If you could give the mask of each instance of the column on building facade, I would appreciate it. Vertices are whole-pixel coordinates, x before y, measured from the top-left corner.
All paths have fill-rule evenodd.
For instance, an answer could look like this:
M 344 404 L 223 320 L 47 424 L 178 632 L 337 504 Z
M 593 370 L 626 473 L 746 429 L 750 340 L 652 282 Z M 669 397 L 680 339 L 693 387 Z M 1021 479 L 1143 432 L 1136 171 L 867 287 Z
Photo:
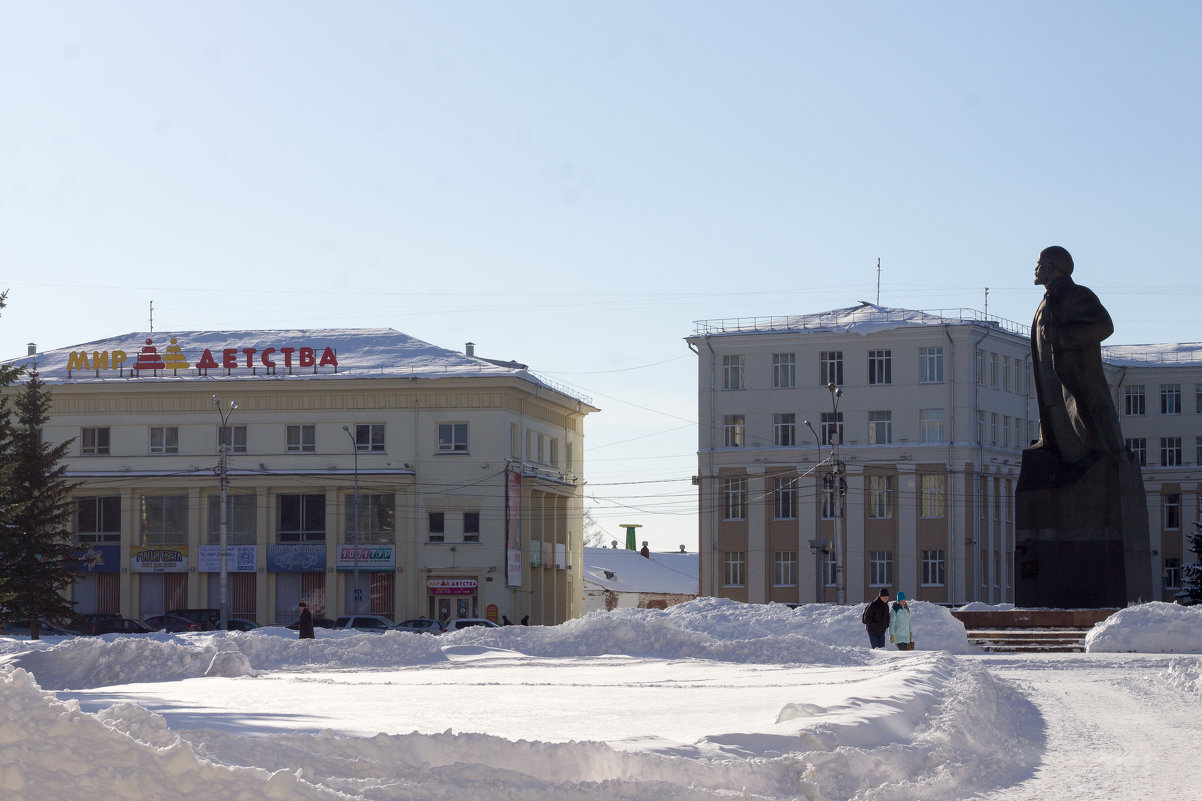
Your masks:
M 898 553 L 895 578 L 896 587 L 907 592 L 912 597 L 917 597 L 920 580 L 918 571 L 917 548 L 917 518 L 919 513 L 918 490 L 914 464 L 896 464 L 898 485 L 897 502 L 898 523 L 897 536 Z
M 188 555 L 189 567 L 186 590 L 187 608 L 208 608 L 207 594 L 208 590 L 207 581 L 219 581 L 219 574 L 203 574 L 199 572 L 199 563 L 200 545 L 204 538 L 205 526 L 205 511 L 200 487 L 192 487 L 187 490 L 188 506 L 188 527 L 186 545 Z
M 134 573 L 130 570 L 131 558 L 131 546 L 134 542 L 135 532 L 133 508 L 134 492 L 132 488 L 122 488 L 120 492 L 120 507 L 121 527 L 119 567 L 120 573 L 120 609 L 122 615 L 141 618 L 141 610 L 136 606 L 137 590 L 134 580 Z
M 771 557 L 767 548 L 767 521 L 768 497 L 765 493 L 766 485 L 763 466 L 748 467 L 746 518 L 747 532 L 746 577 L 748 601 L 754 603 L 765 603 L 768 599 L 768 585 L 771 579 L 771 574 L 767 567 L 767 562 Z
M 569 616 L 569 599 L 568 580 L 570 573 L 569 566 L 575 568 L 569 546 L 566 515 L 566 499 L 561 495 L 557 494 L 551 497 L 553 502 L 556 547 L 564 552 L 563 569 L 559 569 L 559 560 L 554 573 L 556 598 L 555 611 L 555 620 L 566 620 Z
M 260 486 L 255 489 L 256 501 L 256 622 L 260 624 L 276 622 L 274 608 L 268 601 L 272 597 L 269 593 L 274 591 L 274 583 L 268 581 L 267 562 L 267 545 L 270 541 L 271 529 L 268 515 L 269 511 L 270 495 L 266 487 Z
M 1001 526 L 1002 538 L 1000 549 L 1000 574 L 998 602 L 1013 602 L 1014 534 L 1013 505 L 1015 482 L 1013 476 L 1008 473 L 1002 480 Z
M 846 465 L 846 494 L 843 498 L 844 519 L 843 523 L 844 537 L 843 558 L 844 584 L 846 588 L 845 602 L 858 602 L 864 597 L 866 589 L 866 574 L 867 556 L 865 546 L 865 520 L 867 513 L 866 507 L 865 480 L 862 465 Z

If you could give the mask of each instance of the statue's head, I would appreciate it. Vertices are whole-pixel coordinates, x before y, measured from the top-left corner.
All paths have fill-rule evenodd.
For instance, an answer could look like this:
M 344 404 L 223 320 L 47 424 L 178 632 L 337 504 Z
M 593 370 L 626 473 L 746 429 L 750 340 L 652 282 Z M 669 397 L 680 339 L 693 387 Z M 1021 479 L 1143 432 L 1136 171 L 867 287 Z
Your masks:
M 1060 246 L 1051 246 L 1042 250 L 1039 255 L 1035 272 L 1035 285 L 1049 285 L 1055 278 L 1071 276 L 1074 266 L 1072 258 L 1068 251 Z

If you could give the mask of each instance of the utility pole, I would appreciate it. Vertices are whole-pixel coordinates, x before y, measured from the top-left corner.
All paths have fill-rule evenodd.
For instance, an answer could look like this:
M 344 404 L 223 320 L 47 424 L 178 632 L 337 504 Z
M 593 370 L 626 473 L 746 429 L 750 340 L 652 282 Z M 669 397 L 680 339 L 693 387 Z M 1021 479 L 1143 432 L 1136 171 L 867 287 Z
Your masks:
M 359 478 L 357 462 L 358 448 L 358 442 L 348 425 L 342 425 L 343 429 L 351 440 L 354 466 L 353 513 L 353 520 L 352 524 L 354 553 L 353 558 L 353 582 L 352 599 L 355 614 L 361 614 L 362 594 L 360 584 L 359 522 Z
M 831 455 L 831 476 L 834 512 L 834 543 L 836 591 L 836 603 L 840 605 L 846 603 L 844 582 L 843 533 L 844 497 L 846 489 L 843 466 L 839 458 L 839 451 L 841 427 L 839 423 L 838 405 L 843 390 L 832 383 L 828 383 L 828 389 L 831 393 L 833 413 L 832 430 L 830 435 Z
M 222 410 L 220 398 L 215 393 L 212 398 L 221 420 L 221 427 L 219 435 L 219 454 L 218 469 L 220 484 L 220 493 L 219 556 L 220 562 L 219 585 L 219 605 L 220 609 L 219 630 L 227 630 L 229 618 L 228 571 L 228 535 L 227 512 L 228 468 L 228 451 L 231 432 L 228 426 L 228 420 L 239 404 L 235 401 L 231 401 L 226 411 Z

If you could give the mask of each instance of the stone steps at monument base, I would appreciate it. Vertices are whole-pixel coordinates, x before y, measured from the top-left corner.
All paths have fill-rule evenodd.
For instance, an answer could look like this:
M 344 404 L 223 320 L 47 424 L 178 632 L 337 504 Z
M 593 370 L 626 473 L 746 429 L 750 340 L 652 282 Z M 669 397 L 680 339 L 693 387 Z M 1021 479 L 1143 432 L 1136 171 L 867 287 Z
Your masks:
M 972 629 L 967 632 L 970 643 L 989 653 L 1050 652 L 1085 652 L 1084 641 L 1089 629 L 1079 628 L 1044 629 L 1016 628 L 1018 629 Z

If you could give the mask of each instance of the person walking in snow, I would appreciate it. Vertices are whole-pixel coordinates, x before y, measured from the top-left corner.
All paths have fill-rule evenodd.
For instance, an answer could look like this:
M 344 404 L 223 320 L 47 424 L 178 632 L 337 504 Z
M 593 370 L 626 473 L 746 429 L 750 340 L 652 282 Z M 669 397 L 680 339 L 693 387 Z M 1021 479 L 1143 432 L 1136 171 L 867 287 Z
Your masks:
M 868 633 L 871 648 L 885 648 L 885 632 L 889 629 L 890 623 L 889 600 L 890 594 L 888 589 L 881 589 L 878 598 L 867 606 L 862 615 L 862 622 L 865 626 Z
M 311 613 L 306 603 L 302 601 L 299 605 L 300 612 L 298 626 L 299 639 L 311 639 L 315 638 L 314 626 Z
M 911 624 L 911 612 L 908 605 L 908 600 L 904 591 L 899 591 L 894 602 L 889 608 L 889 620 L 890 642 L 895 644 L 898 650 L 906 651 L 913 650 L 913 632 Z

